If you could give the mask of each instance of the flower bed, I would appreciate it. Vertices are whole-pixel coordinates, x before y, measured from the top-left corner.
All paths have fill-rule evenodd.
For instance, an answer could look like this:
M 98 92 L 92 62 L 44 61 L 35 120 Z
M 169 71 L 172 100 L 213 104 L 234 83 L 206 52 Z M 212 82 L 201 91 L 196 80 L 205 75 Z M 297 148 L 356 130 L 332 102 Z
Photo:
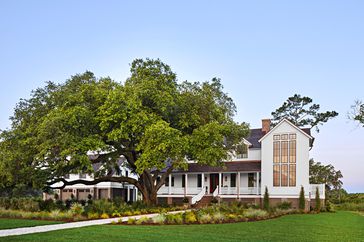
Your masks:
M 149 207 L 141 202 L 130 204 L 125 203 L 119 200 L 112 201 L 104 200 L 92 200 L 84 201 L 68 200 L 65 202 L 58 200 L 54 201 L 50 199 L 45 201 L 29 198 L 12 199 L 6 198 L 0 198 L 0 217 L 7 218 L 41 219 L 44 220 L 71 221 L 75 221 L 95 219 L 103 219 L 107 218 L 157 213 L 165 213 L 171 211 L 181 210 L 184 207 Z
M 162 225 L 189 224 L 206 224 L 225 223 L 240 222 L 255 221 L 267 219 L 274 218 L 284 215 L 289 214 L 299 213 L 299 211 L 288 208 L 286 209 L 273 209 L 272 211 L 268 212 L 264 210 L 250 207 L 250 208 L 227 205 L 214 205 L 210 207 L 184 212 L 172 214 L 161 213 L 156 216 L 151 218 L 143 217 L 137 220 L 131 217 L 127 222 L 120 221 L 112 224 L 135 225 Z

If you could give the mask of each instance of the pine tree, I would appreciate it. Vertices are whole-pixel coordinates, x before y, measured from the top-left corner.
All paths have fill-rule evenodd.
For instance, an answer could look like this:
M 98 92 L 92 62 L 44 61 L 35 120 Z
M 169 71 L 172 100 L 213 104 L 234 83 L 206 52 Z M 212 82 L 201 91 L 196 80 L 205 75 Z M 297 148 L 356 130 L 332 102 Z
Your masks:
M 320 188 L 316 187 L 315 203 L 315 210 L 318 212 L 320 212 L 321 208 L 321 203 L 319 189 Z
M 269 195 L 267 186 L 266 185 L 265 190 L 263 201 L 263 206 L 266 211 L 269 211 L 270 207 L 269 200 Z
M 299 209 L 303 211 L 305 210 L 305 198 L 304 189 L 302 185 L 301 188 L 299 196 Z

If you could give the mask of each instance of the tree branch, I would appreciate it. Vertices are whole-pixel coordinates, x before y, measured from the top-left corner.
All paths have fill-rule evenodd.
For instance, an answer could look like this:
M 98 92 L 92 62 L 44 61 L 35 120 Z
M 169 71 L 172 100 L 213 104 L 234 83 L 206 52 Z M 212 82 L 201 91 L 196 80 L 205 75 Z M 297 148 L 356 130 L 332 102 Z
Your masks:
M 88 185 L 95 185 L 101 182 L 120 182 L 118 183 L 125 182 L 137 186 L 139 189 L 139 185 L 137 180 L 133 178 L 121 176 L 121 177 L 106 176 L 104 177 L 97 178 L 93 180 L 84 180 L 80 179 L 76 180 L 68 181 L 64 178 L 58 178 L 48 182 L 46 187 L 54 189 L 62 189 L 68 186 L 79 184 Z M 54 187 L 51 186 L 54 184 L 59 182 L 62 182 L 63 184 L 62 186 Z

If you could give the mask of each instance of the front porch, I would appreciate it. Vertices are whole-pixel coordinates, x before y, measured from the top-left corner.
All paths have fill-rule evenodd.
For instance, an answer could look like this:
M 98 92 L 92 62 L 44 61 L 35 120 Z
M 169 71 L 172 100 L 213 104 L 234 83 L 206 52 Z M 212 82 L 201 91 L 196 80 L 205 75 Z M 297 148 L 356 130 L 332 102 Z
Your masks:
M 261 195 L 261 191 L 260 172 L 253 172 L 239 171 L 237 172 L 197 173 L 174 173 L 169 175 L 164 186 L 162 186 L 158 192 L 158 197 L 194 197 L 198 195 L 202 196 L 209 195 L 214 197 L 218 196 L 222 198 L 231 198 L 254 197 Z

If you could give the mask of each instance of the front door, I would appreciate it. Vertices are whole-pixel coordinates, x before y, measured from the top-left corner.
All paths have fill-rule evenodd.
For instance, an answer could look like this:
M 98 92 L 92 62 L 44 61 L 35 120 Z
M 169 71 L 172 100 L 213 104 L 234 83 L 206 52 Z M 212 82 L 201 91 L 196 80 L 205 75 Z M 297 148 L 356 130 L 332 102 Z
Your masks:
M 215 173 L 216 174 L 210 174 L 210 193 L 213 193 L 216 188 L 219 184 L 219 174 Z

